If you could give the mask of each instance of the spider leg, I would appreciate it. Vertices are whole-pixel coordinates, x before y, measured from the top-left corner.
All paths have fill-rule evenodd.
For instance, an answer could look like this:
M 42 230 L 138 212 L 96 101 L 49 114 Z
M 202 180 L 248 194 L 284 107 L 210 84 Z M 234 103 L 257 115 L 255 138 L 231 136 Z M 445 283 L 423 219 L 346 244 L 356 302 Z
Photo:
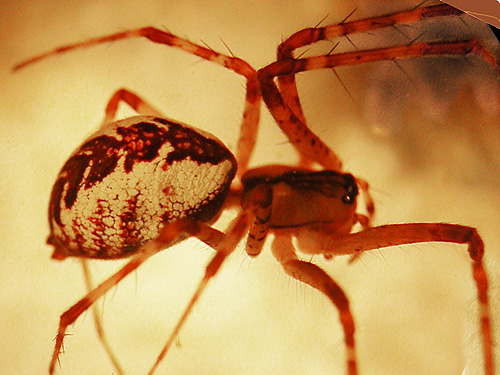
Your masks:
M 356 181 L 360 189 L 368 216 L 358 215 L 358 220 L 364 229 L 371 226 L 371 221 L 375 213 L 375 208 L 374 203 L 369 190 L 369 186 L 368 182 L 363 179 L 356 177 Z
M 346 347 L 347 375 L 354 375 L 358 374 L 355 350 L 355 341 L 354 336 L 355 328 L 353 316 L 350 310 L 348 298 L 338 284 L 323 270 L 315 264 L 298 259 L 289 234 L 284 233 L 277 233 L 272 245 L 272 250 L 273 254 L 280 263 L 285 271 L 288 275 L 317 289 L 329 298 L 339 311 L 340 319 L 343 328 Z
M 216 275 L 224 261 L 234 250 L 243 237 L 248 227 L 248 219 L 246 213 L 241 213 L 231 224 L 226 235 L 222 237 L 222 233 L 204 224 L 198 224 L 199 228 L 192 234 L 202 241 L 214 248 L 217 252 L 207 266 L 205 272 L 204 276 L 173 331 L 169 337 L 163 349 L 148 374 L 152 375 L 167 353 L 197 301 L 206 287 L 209 281 Z
M 164 248 L 184 238 L 181 233 L 190 233 L 195 231 L 197 227 L 196 223 L 188 219 L 180 219 L 164 227 L 158 238 L 155 239 L 146 244 L 131 261 L 113 275 L 106 280 L 96 288 L 91 291 L 69 309 L 61 315 L 58 331 L 55 341 L 55 346 L 48 373 L 53 374 L 63 343 L 67 327 L 73 323 L 81 314 L 94 304 L 97 299 L 101 297 L 114 286 L 118 284 L 123 278 L 136 269 L 146 260 Z
M 329 236 L 324 233 L 317 233 L 313 230 L 306 228 L 294 232 L 297 237 L 299 249 L 308 253 L 328 253 L 333 255 L 346 254 L 351 254 L 382 248 L 407 244 L 425 242 L 445 242 L 463 244 L 468 244 L 468 251 L 472 261 L 472 274 L 476 286 L 480 305 L 479 309 L 484 359 L 485 374 L 494 375 L 491 328 L 488 298 L 488 282 L 482 259 L 484 254 L 484 246 L 482 240 L 474 228 L 457 225 L 438 223 L 417 223 L 415 224 L 398 224 L 369 228 L 363 231 L 340 237 Z
M 318 138 L 308 129 L 306 124 L 302 121 L 303 115 L 296 116 L 297 108 L 293 111 L 280 93 L 285 92 L 289 95 L 289 90 L 281 88 L 281 92 L 273 81 L 275 77 L 291 77 L 298 73 L 308 71 L 320 69 L 328 69 L 340 66 L 358 65 L 372 62 L 428 56 L 449 55 L 464 55 L 474 54 L 481 57 L 497 71 L 500 71 L 498 63 L 495 57 L 475 40 L 468 41 L 435 42 L 412 44 L 401 46 L 343 53 L 324 56 L 316 56 L 298 59 L 279 60 L 259 70 L 257 75 L 261 84 L 261 92 L 264 100 L 270 111 L 280 127 L 300 151 L 328 169 L 340 168 L 338 158 L 324 143 L 318 143 Z
M 248 203 L 244 203 L 244 208 L 251 212 L 253 219 L 249 231 L 246 246 L 246 251 L 248 255 L 253 257 L 260 254 L 271 223 L 272 204 L 273 196 L 273 191 L 271 186 L 267 184 L 261 184 L 253 189 L 248 199 Z
M 440 4 L 391 14 L 336 24 L 323 27 L 307 28 L 299 31 L 295 33 L 278 46 L 277 61 L 283 60 L 294 59 L 294 53 L 296 49 L 321 41 L 328 40 L 357 33 L 364 33 L 378 29 L 392 27 L 403 23 L 407 24 L 437 17 L 457 15 L 455 16 L 461 16 L 463 12 L 453 7 L 446 4 Z M 287 104 L 298 118 L 305 123 L 305 120 L 296 86 L 295 75 L 286 75 L 278 77 L 278 85 L 284 99 Z
M 167 32 L 151 27 L 146 27 L 138 29 L 132 30 L 92 39 L 82 42 L 64 46 L 26 60 L 16 65 L 12 70 L 16 71 L 48 57 L 74 50 L 119 40 L 139 37 L 143 37 L 155 43 L 166 45 L 177 48 L 197 56 L 205 60 L 210 61 L 230 70 L 246 78 L 246 92 L 244 109 L 236 155 L 238 161 L 238 165 L 237 179 L 239 179 L 246 169 L 255 144 L 259 122 L 261 97 L 259 87 L 259 83 L 256 77 L 256 71 L 247 63 L 243 60 L 236 57 L 224 55 L 213 50 L 196 44 Z M 109 120 L 108 114 L 105 121 Z
M 92 313 L 97 334 L 100 341 L 104 349 L 112 363 L 115 369 L 119 375 L 123 375 L 124 371 L 113 352 L 105 335 L 102 323 L 100 312 L 97 304 L 92 304 Z M 87 291 L 89 293 L 94 289 L 91 276 L 90 271 L 88 267 L 86 259 L 80 258 L 81 262 Z
M 164 117 L 164 115 L 143 99 L 134 93 L 125 88 L 121 88 L 114 93 L 110 99 L 106 107 L 105 112 L 105 117 L 102 123 L 101 128 L 114 121 L 118 108 L 119 103 L 123 101 L 127 104 L 134 110 L 138 113 L 144 115 L 149 115 L 159 117 Z

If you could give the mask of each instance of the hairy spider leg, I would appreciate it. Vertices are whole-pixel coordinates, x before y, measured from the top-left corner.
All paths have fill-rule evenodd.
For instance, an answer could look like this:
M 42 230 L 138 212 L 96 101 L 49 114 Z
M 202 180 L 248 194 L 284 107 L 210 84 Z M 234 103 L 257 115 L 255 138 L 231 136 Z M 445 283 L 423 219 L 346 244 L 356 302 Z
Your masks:
M 272 253 L 284 269 L 285 273 L 297 280 L 305 283 L 321 292 L 332 302 L 339 312 L 339 319 L 343 329 L 346 348 L 347 375 L 358 375 L 356 356 L 354 335 L 355 331 L 354 319 L 349 306 L 349 301 L 346 295 L 340 286 L 322 269 L 313 263 L 298 259 L 295 248 L 292 243 L 292 233 L 276 231 L 274 240 L 272 244 Z
M 103 346 L 105 351 L 112 363 L 118 374 L 119 375 L 123 375 L 124 371 L 118 360 L 113 352 L 105 335 L 100 312 L 97 304 L 92 304 L 92 313 L 97 335 L 99 340 Z M 87 260 L 83 258 L 80 258 L 81 264 L 82 266 L 87 293 L 90 293 L 94 288 L 90 271 L 88 267 Z
M 492 347 L 492 340 L 488 296 L 488 280 L 483 264 L 484 247 L 482 239 L 474 228 L 458 225 L 438 223 L 417 223 L 415 224 L 395 224 L 369 228 L 359 232 L 344 236 L 333 236 L 327 232 L 308 227 L 276 230 L 276 236 L 285 235 L 296 237 L 298 246 L 304 253 L 319 254 L 330 253 L 331 255 L 354 254 L 371 250 L 408 244 L 427 242 L 444 242 L 462 244 L 468 244 L 468 252 L 472 260 L 472 273 L 478 294 L 480 323 L 483 345 L 485 375 L 494 375 L 494 365 Z
M 391 27 L 395 27 L 400 24 L 408 24 L 432 18 L 446 16 L 458 16 L 463 14 L 463 12 L 453 7 L 446 4 L 440 4 L 396 13 L 336 24 L 329 25 L 322 27 L 306 28 L 295 33 L 278 46 L 277 55 L 277 61 L 284 60 L 294 59 L 294 53 L 296 49 L 322 41 L 329 40 L 358 33 L 364 33 L 378 29 Z M 292 111 L 302 122 L 306 122 L 298 94 L 295 77 L 295 74 L 278 76 L 278 86 L 283 97 L 288 106 Z
M 176 326 L 172 332 L 160 354 L 148 374 L 153 375 L 158 366 L 165 356 L 170 348 L 192 310 L 195 304 L 205 289 L 209 281 L 217 274 L 226 258 L 234 251 L 238 244 L 244 236 L 248 228 L 248 218 L 246 213 L 242 212 L 232 221 L 224 238 L 220 238 L 217 230 L 205 225 L 202 227 L 208 234 L 197 233 L 195 236 L 215 249 L 217 252 L 206 267 L 204 276 L 183 313 Z M 212 232 L 218 237 L 216 242 L 211 240 Z
M 125 88 L 121 88 L 114 93 L 108 102 L 105 111 L 105 117 L 102 123 L 100 128 L 102 128 L 114 121 L 118 108 L 119 102 L 124 102 L 139 114 L 149 116 L 153 116 L 162 118 L 166 117 L 162 113 L 136 94 Z
M 16 71 L 48 57 L 77 49 L 86 48 L 91 46 L 123 39 L 143 37 L 155 43 L 166 45 L 177 48 L 222 66 L 246 78 L 246 95 L 243 116 L 237 148 L 236 156 L 238 164 L 237 180 L 246 170 L 255 145 L 259 122 L 261 97 L 255 70 L 245 61 L 236 57 L 224 55 L 213 50 L 196 44 L 167 32 L 151 27 L 145 27 L 139 29 L 127 31 L 93 39 L 82 42 L 60 47 L 17 64 L 13 69 Z M 115 95 L 119 97 L 109 104 L 112 106 L 120 100 L 130 99 L 132 103 L 138 98 L 126 90 L 122 92 L 118 91 Z M 143 100 L 137 104 L 148 110 L 157 111 L 152 107 L 145 104 Z M 108 109 L 105 121 L 109 121 Z M 109 113 L 113 113 L 111 107 Z
M 114 286 L 118 284 L 123 278 L 139 267 L 142 263 L 155 254 L 169 246 L 190 236 L 196 237 L 210 246 L 217 250 L 220 246 L 226 252 L 225 238 L 233 239 L 234 235 L 230 232 L 227 237 L 221 232 L 205 224 L 194 221 L 190 219 L 179 219 L 179 220 L 166 224 L 158 237 L 150 241 L 122 268 L 117 272 L 91 291 L 65 312 L 61 315 L 52 358 L 49 368 L 49 373 L 53 374 L 61 351 L 67 327 L 73 323 L 79 316 L 96 302 L 101 297 Z M 244 218 L 239 217 L 237 222 L 243 222 Z M 217 259 L 221 258 L 225 259 L 225 256 L 218 256 Z

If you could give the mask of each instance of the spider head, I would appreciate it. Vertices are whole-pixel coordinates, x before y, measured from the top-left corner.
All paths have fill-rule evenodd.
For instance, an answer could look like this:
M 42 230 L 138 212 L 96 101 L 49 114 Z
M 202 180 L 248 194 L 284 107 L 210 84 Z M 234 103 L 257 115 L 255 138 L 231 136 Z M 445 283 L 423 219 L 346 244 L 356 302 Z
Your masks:
M 258 186 L 265 185 L 272 190 L 272 203 L 271 226 L 275 228 L 285 228 L 312 225 L 330 225 L 336 233 L 338 228 L 341 233 L 349 232 L 355 220 L 356 200 L 358 193 L 358 188 L 355 178 L 351 175 L 329 170 L 317 171 L 278 165 L 273 165 L 247 171 L 243 177 L 244 190 L 242 207 L 249 207 L 251 192 Z

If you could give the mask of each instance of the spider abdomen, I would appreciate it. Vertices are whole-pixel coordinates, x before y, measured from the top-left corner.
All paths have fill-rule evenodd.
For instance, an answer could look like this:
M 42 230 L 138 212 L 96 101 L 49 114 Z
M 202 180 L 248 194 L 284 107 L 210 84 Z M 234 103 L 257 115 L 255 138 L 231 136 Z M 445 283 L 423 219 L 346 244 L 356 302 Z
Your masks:
M 109 124 L 91 136 L 65 163 L 54 185 L 49 206 L 49 221 L 51 232 L 47 242 L 55 247 L 53 258 L 62 259 L 68 256 L 78 256 L 94 258 L 118 258 L 125 257 L 135 252 L 146 242 L 157 237 L 163 224 L 184 217 L 191 217 L 198 221 L 208 221 L 218 214 L 236 171 L 236 161 L 230 151 L 217 139 L 211 135 L 180 123 L 161 118 L 146 116 L 138 116 Z

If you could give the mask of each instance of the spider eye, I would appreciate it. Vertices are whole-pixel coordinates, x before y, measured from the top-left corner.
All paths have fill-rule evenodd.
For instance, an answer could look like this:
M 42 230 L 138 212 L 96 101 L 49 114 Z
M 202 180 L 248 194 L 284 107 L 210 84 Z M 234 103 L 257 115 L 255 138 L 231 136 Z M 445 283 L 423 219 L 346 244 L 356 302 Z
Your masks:
M 355 178 L 352 175 L 348 174 L 344 174 L 343 176 L 345 183 L 344 187 L 347 193 L 341 198 L 342 202 L 346 203 L 347 204 L 353 204 L 356 200 L 356 198 L 358 194 L 358 190 Z
M 343 202 L 350 205 L 351 203 L 352 205 L 355 201 L 355 194 L 354 196 L 350 194 L 346 194 L 341 198 L 342 202 Z

